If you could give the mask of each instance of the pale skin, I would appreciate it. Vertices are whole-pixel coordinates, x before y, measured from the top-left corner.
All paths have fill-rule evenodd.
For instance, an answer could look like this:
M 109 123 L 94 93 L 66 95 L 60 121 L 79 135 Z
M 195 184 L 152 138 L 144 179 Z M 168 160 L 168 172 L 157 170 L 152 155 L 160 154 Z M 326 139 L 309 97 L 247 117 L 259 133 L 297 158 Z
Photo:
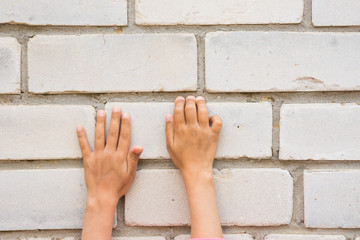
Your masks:
M 204 98 L 189 96 L 186 100 L 182 97 L 178 97 L 175 102 L 174 115 L 166 115 L 166 145 L 173 162 L 180 170 L 184 180 L 190 209 L 191 221 L 191 238 L 222 238 L 222 232 L 216 202 L 212 168 L 222 124 L 220 118 L 214 114 L 210 119 Z M 87 141 L 85 131 L 82 126 L 78 126 L 77 131 L 84 162 L 85 179 L 88 191 L 82 236 L 82 240 L 97 239 L 111 240 L 112 226 L 115 210 L 119 199 L 126 194 L 135 177 L 138 160 L 143 150 L 140 146 L 133 147 L 130 151 L 130 116 L 126 113 L 121 115 L 120 107 L 114 107 L 112 113 L 107 140 L 105 144 L 105 112 L 101 110 L 97 113 L 95 136 L 95 148 L 92 152 Z

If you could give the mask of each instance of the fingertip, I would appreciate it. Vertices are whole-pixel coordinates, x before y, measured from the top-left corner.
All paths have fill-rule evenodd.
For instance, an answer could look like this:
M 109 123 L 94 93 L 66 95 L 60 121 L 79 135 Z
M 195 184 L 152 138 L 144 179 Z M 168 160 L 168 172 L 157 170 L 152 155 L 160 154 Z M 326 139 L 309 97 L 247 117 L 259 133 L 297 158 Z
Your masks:
M 121 111 L 120 107 L 116 106 L 115 105 L 112 109 L 112 112 L 115 113 L 121 112 Z
M 98 110 L 97 115 L 99 117 L 104 117 L 106 113 L 105 112 L 104 110 Z
M 186 99 L 186 101 L 193 100 L 195 100 L 195 97 L 193 96 L 188 96 Z
M 81 133 L 83 129 L 84 129 L 82 125 L 78 125 L 76 128 L 77 132 L 80 133 Z
M 134 148 L 133 146 L 133 152 L 138 155 L 140 155 L 143 151 L 143 147 L 139 146 L 135 146 Z
M 129 113 L 126 112 L 122 114 L 122 118 L 125 119 L 129 119 L 130 117 Z
M 173 115 L 169 114 L 167 114 L 165 118 L 166 118 L 166 122 L 171 122 L 173 119 Z
M 185 101 L 185 98 L 181 96 L 178 96 L 175 101 Z
M 205 98 L 201 96 L 199 96 L 197 97 L 196 98 L 197 103 L 199 101 L 205 101 Z

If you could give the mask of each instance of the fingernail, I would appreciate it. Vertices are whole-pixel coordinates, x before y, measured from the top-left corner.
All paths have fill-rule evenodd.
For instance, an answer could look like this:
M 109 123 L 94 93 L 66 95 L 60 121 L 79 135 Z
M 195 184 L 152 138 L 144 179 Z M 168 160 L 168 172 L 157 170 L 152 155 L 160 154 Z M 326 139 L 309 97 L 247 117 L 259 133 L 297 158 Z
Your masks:
M 115 107 L 114 106 L 112 110 L 115 114 L 116 113 L 120 112 L 120 107 L 116 106 Z
M 198 100 L 196 101 L 205 100 L 204 97 L 200 96 L 199 96 L 195 99 Z
M 128 113 L 124 113 L 123 112 L 122 117 L 127 119 L 128 117 L 129 119 L 129 114 Z
M 82 126 L 80 125 L 78 125 L 76 129 L 79 133 L 82 129 Z
M 180 96 L 179 95 L 176 99 L 176 101 L 184 101 L 185 100 L 184 97 Z
M 172 118 L 172 116 L 170 115 L 166 115 L 166 122 L 170 122 Z
M 189 96 L 185 99 L 188 100 L 195 100 L 195 97 L 193 96 Z
M 103 110 L 99 110 L 97 113 L 98 116 L 100 117 L 104 117 L 105 116 L 105 112 Z
M 134 150 L 135 153 L 139 155 L 140 154 L 141 154 L 143 150 L 142 147 L 136 147 Z

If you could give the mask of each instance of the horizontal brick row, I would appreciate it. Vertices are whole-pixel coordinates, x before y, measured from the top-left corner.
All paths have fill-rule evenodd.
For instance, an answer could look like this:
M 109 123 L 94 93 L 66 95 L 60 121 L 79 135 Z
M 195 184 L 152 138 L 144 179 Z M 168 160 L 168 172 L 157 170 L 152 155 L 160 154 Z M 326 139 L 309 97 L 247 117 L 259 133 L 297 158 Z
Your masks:
M 223 119 L 223 127 L 216 156 L 218 158 L 237 158 L 241 157 L 258 158 L 270 158 L 272 154 L 271 148 L 272 144 L 272 108 L 270 102 L 252 103 L 242 103 L 229 102 L 225 103 L 208 103 L 209 115 L 217 114 Z M 113 106 L 117 105 L 121 107 L 123 112 L 130 112 L 132 127 L 132 141 L 133 145 L 141 145 L 145 148 L 141 157 L 151 159 L 170 158 L 166 149 L 165 136 L 165 114 L 173 113 L 174 103 L 146 103 L 142 102 L 136 103 L 120 102 L 122 103 L 107 103 L 105 107 L 107 114 L 107 122 L 109 123 L 111 114 L 111 110 Z
M 274 226 L 288 224 L 292 218 L 293 202 L 293 181 L 288 171 L 277 169 L 230 169 L 219 172 L 215 172 L 215 185 L 220 218 L 222 224 L 232 226 Z M 138 171 L 136 178 L 125 198 L 125 221 L 127 225 L 154 226 L 177 226 L 190 224 L 190 218 L 186 193 L 181 175 L 178 170 L 153 170 L 142 170 Z
M 320 170 L 316 171 L 304 171 L 304 209 L 305 219 L 304 223 L 306 227 L 313 228 L 360 228 L 360 170 L 339 170 L 329 171 Z
M 145 25 L 174 25 L 178 24 L 199 25 L 232 24 L 259 24 L 282 23 L 301 23 L 303 15 L 303 0 L 273 0 L 263 1 L 259 0 L 247 1 L 237 0 L 215 1 L 199 0 L 195 2 L 190 1 L 174 0 L 170 2 L 165 0 L 135 0 L 136 12 L 136 24 Z
M 195 91 L 197 86 L 197 46 L 195 36 L 191 34 L 130 34 L 126 35 L 108 34 L 109 35 L 51 36 L 40 35 L 30 39 L 28 49 L 29 91 L 33 93 L 93 92 L 141 92 L 164 91 Z
M 0 38 L 0 94 L 15 94 L 20 93 L 20 72 L 21 50 L 20 45 L 15 38 L 5 37 L 7 38 Z
M 76 132 L 76 126 L 80 124 L 85 127 L 90 145 L 93 146 L 94 139 L 95 119 L 95 110 L 92 106 L 76 105 L 42 105 L 38 106 L 16 105 L 0 105 L 0 160 L 14 160 L 51 159 L 72 159 L 81 158 L 81 152 L 78 143 Z
M 31 1 L 25 0 L 19 0 L 15 1 L 0 1 L 0 23 L 15 23 L 33 25 L 116 25 L 127 25 L 127 0 L 94 0 L 90 1 L 84 0 L 79 0 L 75 1 L 69 0 L 62 0 L 61 2 L 55 3 L 45 0 L 35 0 Z
M 360 26 L 360 2 L 357 0 L 312 0 L 312 21 L 315 26 Z
M 86 199 L 86 187 L 83 173 L 83 169 L 39 169 L 35 170 L 0 170 L 0 230 L 21 230 L 44 229 L 78 229 L 82 228 Z
M 287 160 L 360 160 L 360 106 L 357 104 L 333 104 L 284 104 L 281 109 L 280 118 L 280 159 Z
M 307 33 L 285 32 L 214 32 L 206 35 L 205 45 L 206 57 L 206 89 L 211 92 L 260 92 L 305 91 L 329 91 L 360 90 L 360 68 L 356 67 L 360 59 L 360 33 Z
M 264 240 L 346 240 L 346 238 L 345 236 L 337 235 L 299 235 L 281 234 L 271 234 L 267 236 L 266 236 Z
M 253 240 L 253 239 L 250 235 L 246 234 L 224 234 L 224 240 Z M 181 235 L 176 237 L 175 236 L 174 240 L 190 240 L 190 235 Z

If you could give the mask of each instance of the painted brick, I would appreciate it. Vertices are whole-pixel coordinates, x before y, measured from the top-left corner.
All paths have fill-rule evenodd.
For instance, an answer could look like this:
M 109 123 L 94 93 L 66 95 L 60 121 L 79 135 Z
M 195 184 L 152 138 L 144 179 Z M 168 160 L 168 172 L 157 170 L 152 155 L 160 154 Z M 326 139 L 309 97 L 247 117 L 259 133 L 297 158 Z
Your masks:
M 360 2 L 357 0 L 312 0 L 312 21 L 315 26 L 360 26 Z
M 356 104 L 333 104 L 284 104 L 281 109 L 280 130 L 280 159 L 285 160 L 359 160 L 360 158 L 360 134 L 359 136 L 360 127 L 359 123 L 360 119 L 360 106 Z
M 266 237 L 265 240 L 346 240 L 345 236 L 337 235 L 296 235 L 278 234 L 271 234 Z
M 253 239 L 250 235 L 246 234 L 224 234 L 224 240 L 253 240 Z M 175 236 L 174 240 L 190 240 L 190 235 L 181 235 L 176 237 Z
M 360 170 L 346 170 L 324 171 L 319 170 L 317 171 L 304 171 L 304 210 L 305 226 L 311 228 L 360 228 Z
M 112 240 L 167 240 L 163 237 L 113 237 Z
M 252 226 L 274 226 L 286 224 L 290 222 L 292 215 L 292 207 L 293 185 L 292 178 L 287 171 L 279 169 L 234 169 L 230 170 L 224 170 L 215 173 L 215 185 L 220 218 L 223 225 Z M 127 225 L 156 226 L 177 226 L 190 224 L 190 219 L 187 198 L 182 178 L 179 170 L 140 170 L 133 184 L 125 198 L 125 221 Z
M 195 91 L 197 86 L 197 47 L 196 40 L 193 34 L 130 34 L 126 35 L 111 34 L 107 35 L 86 35 L 76 36 L 72 35 L 50 36 L 36 36 L 29 41 L 28 57 L 29 69 L 29 91 L 33 93 L 55 93 L 78 92 L 131 92 L 136 91 L 141 92 L 164 91 Z
M 0 90 L 0 94 L 16 94 L 20 93 L 20 69 L 21 53 L 21 49 L 20 45 L 15 38 L 11 38 L 5 37 L 7 38 L 0 38 L 0 86 L 1 86 Z
M 225 102 L 221 103 L 208 103 L 210 115 L 217 113 L 223 120 L 223 127 L 220 138 L 217 154 L 216 158 L 236 158 L 240 157 L 259 158 L 270 158 L 272 154 L 271 148 L 272 146 L 272 108 L 270 102 L 252 103 L 246 103 Z M 166 149 L 165 132 L 165 115 L 169 113 L 173 113 L 173 103 L 134 103 L 122 102 L 120 103 L 110 103 L 106 104 L 105 109 L 107 113 L 107 126 L 109 125 L 111 110 L 114 105 L 120 106 L 124 112 L 129 112 L 131 117 L 132 129 L 132 143 L 135 145 L 140 145 L 144 147 L 144 151 L 141 157 L 147 159 L 170 158 Z
M 360 69 L 357 65 L 360 60 L 360 33 L 307 33 L 285 32 L 218 32 L 206 34 L 206 90 L 212 92 L 254 92 L 303 91 L 351 91 L 360 89 Z
M 0 23 L 15 23 L 33 25 L 96 25 L 100 26 L 107 25 L 127 25 L 127 0 L 96 0 L 92 1 L 82 0 L 75 1 L 69 0 L 65 0 L 55 3 L 45 0 L 35 0 L 33 1 L 21 0 L 15 1 L 0 1 Z
M 202 25 L 229 24 L 260 24 L 283 23 L 301 23 L 303 15 L 303 0 L 273 0 L 267 1 L 255 0 L 249 1 L 237 0 L 215 1 L 199 0 L 195 2 L 191 1 L 174 0 L 170 2 L 165 0 L 135 0 L 136 12 L 136 24 L 145 25 L 169 25 L 184 24 L 193 25 L 197 24 Z
M 53 238 L 20 238 L 20 240 L 53 240 Z M 71 237 L 67 237 L 63 238 L 56 238 L 56 240 L 75 240 L 75 238 Z
M 4 170 L 0 171 L 0 230 L 20 230 L 43 229 L 78 229 L 82 228 L 86 199 L 86 187 L 83 174 L 83 169 L 39 169 L 35 170 Z
M 39 106 L 11 105 L 2 105 L 0 108 L 0 160 L 5 160 L 9 159 L 14 160 L 51 159 L 72 159 L 81 158 L 81 152 L 78 143 L 76 131 L 76 126 L 80 124 L 85 127 L 90 145 L 92 146 L 94 141 L 95 117 L 95 110 L 92 106 L 78 105 L 43 105 Z

